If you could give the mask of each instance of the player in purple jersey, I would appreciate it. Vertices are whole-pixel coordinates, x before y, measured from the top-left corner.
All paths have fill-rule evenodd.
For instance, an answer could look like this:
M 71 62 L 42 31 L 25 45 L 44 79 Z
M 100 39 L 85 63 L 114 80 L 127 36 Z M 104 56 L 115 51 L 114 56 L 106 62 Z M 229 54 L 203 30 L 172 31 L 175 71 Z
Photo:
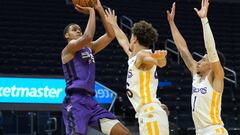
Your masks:
M 96 5 L 94 5 L 94 9 L 90 7 L 82 7 L 78 5 L 76 8 L 76 10 L 82 13 L 89 14 L 88 24 L 83 35 L 81 29 L 78 24 L 70 24 L 65 28 L 64 32 L 64 36 L 68 42 L 67 46 L 62 50 L 61 56 L 64 75 L 66 82 L 66 96 L 63 103 L 63 107 L 62 111 L 67 135 L 86 135 L 87 133 L 88 125 L 106 134 L 111 135 L 131 135 L 127 128 L 122 125 L 116 118 L 113 114 L 99 106 L 93 98 L 95 94 L 94 86 L 95 84 L 95 63 L 93 55 L 97 53 L 104 48 L 113 40 L 115 36 L 113 31 L 109 24 L 105 21 L 105 14 L 102 6 L 99 0 L 98 0 Z M 96 23 L 95 16 L 95 9 L 99 14 L 100 16 L 106 31 L 106 34 L 105 34 L 95 41 L 92 41 L 95 31 Z

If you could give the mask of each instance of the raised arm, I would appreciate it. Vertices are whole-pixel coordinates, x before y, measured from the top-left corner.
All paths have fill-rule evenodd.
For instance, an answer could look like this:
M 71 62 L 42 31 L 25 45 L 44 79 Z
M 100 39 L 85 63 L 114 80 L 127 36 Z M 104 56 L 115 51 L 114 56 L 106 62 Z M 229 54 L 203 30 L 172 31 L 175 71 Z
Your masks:
M 214 74 L 214 78 L 219 80 L 223 80 L 224 78 L 224 71 L 222 66 L 219 60 L 218 54 L 216 49 L 215 44 L 214 38 L 209 24 L 207 16 L 209 4 L 209 1 L 207 0 L 202 0 L 202 6 L 200 10 L 199 10 L 195 8 L 194 9 L 200 18 L 202 23 L 203 29 L 203 33 L 204 37 L 205 47 L 207 51 L 209 61 L 211 64 L 211 68 Z
M 129 41 L 127 37 L 124 32 L 120 29 L 117 23 L 117 15 L 116 17 L 114 9 L 113 11 L 110 9 L 109 9 L 105 11 L 106 13 L 106 18 L 107 20 L 111 25 L 114 31 L 116 37 L 120 45 L 128 56 L 130 59 L 131 53 L 129 48 L 130 44 Z
M 79 38 L 75 40 L 70 41 L 67 46 L 66 46 L 64 50 L 66 53 L 70 53 L 73 54 L 78 51 L 91 42 L 93 38 L 95 33 L 96 23 L 95 16 L 95 12 L 93 8 L 87 7 L 82 7 L 78 5 L 77 4 L 76 10 L 83 13 L 88 14 L 89 14 L 89 17 L 87 26 L 85 31 L 83 35 Z
M 171 31 L 175 44 L 177 48 L 180 53 L 181 56 L 189 70 L 191 71 L 191 72 L 193 76 L 196 72 L 196 62 L 193 58 L 187 46 L 187 44 L 185 40 L 179 31 L 174 21 L 176 5 L 175 2 L 174 2 L 171 9 L 171 14 L 168 10 L 167 12 L 167 16 Z
M 149 51 L 143 50 L 139 52 L 138 52 L 136 56 L 137 56 L 135 63 L 135 65 L 138 69 L 147 70 L 151 69 L 154 65 L 155 65 L 161 68 L 165 66 L 166 64 L 166 59 L 167 51 L 163 50 L 158 50 L 153 53 Z
M 98 53 L 100 51 L 106 47 L 106 46 L 110 44 L 110 42 L 114 39 L 115 35 L 113 30 L 111 26 L 111 24 L 109 24 L 106 20 L 105 13 L 101 3 L 100 0 L 97 0 L 97 2 L 94 7 L 95 7 L 96 10 L 99 14 L 101 18 L 103 25 L 105 29 L 106 33 L 99 38 L 95 41 L 93 43 L 92 49 L 94 54 Z

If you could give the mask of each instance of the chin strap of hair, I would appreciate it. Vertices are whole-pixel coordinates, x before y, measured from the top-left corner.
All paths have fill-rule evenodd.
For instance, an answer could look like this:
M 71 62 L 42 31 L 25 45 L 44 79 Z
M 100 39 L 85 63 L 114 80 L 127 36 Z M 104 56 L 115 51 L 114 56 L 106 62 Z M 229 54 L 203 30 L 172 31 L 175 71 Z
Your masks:
M 209 23 L 207 18 L 202 18 L 201 20 L 203 28 L 203 32 L 204 36 L 205 47 L 207 51 L 209 61 L 212 63 L 219 61 L 219 59 L 215 45 L 214 37 L 213 36 Z

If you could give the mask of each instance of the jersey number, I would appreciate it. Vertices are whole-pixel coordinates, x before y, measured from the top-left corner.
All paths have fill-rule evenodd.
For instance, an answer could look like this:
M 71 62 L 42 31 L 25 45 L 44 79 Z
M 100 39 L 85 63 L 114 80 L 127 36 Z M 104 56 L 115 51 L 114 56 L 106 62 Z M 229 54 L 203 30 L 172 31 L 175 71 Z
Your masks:
M 129 88 L 128 90 L 129 84 L 127 81 L 126 86 L 127 84 L 126 89 L 126 93 L 128 96 L 128 97 L 132 98 L 133 96 L 133 94 Z
M 192 110 L 194 113 L 196 104 L 197 96 L 194 96 L 194 98 Z

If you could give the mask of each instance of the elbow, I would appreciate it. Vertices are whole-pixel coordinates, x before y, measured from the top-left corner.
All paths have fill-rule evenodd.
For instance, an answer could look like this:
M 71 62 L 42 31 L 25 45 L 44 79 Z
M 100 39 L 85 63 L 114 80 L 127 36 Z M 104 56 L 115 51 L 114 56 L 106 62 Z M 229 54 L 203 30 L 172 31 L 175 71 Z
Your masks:
M 108 38 L 113 40 L 115 38 L 115 34 L 113 33 L 107 33 Z

